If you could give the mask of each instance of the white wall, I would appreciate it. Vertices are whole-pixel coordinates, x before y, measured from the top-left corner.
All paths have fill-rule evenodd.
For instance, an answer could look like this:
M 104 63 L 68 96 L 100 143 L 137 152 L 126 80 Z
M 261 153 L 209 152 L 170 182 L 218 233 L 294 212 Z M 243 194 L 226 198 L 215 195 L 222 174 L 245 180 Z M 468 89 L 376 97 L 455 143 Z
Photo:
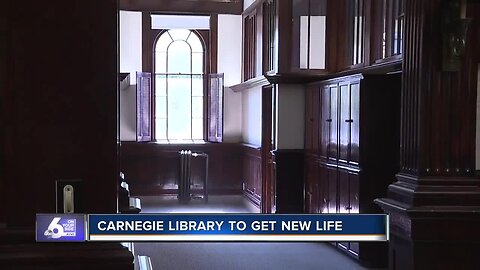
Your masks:
M 256 87 L 242 92 L 243 110 L 242 122 L 242 126 L 243 142 L 259 146 L 261 145 L 262 115 L 262 87 Z
M 120 141 L 136 141 L 136 135 L 136 71 L 142 71 L 142 19 L 141 12 L 120 11 L 120 60 L 120 72 L 130 73 L 130 86 L 122 89 L 120 89 Z
M 135 75 L 135 71 L 142 71 L 142 16 L 141 12 L 121 11 L 119 17 L 120 23 L 120 72 L 131 72 L 131 84 L 136 84 Z
M 278 85 L 277 96 L 277 104 L 276 147 L 278 149 L 304 149 L 304 134 L 305 112 L 305 90 L 304 86 L 300 85 L 280 84 L 282 85 Z
M 245 0 L 243 1 L 244 3 L 244 10 L 248 8 L 249 6 L 255 2 L 255 0 Z
M 218 64 L 217 69 L 219 73 L 225 73 L 224 84 L 225 84 L 224 97 L 224 142 L 241 142 L 243 137 L 242 130 L 242 94 L 233 92 L 228 86 L 234 85 L 241 82 L 241 73 L 242 19 L 241 15 L 218 15 Z M 140 12 L 120 11 L 120 72 L 131 72 L 131 84 L 136 84 L 135 71 L 142 71 L 142 20 Z M 120 90 L 120 137 L 121 141 L 135 141 L 136 137 L 136 105 L 135 86 Z
M 242 23 L 242 19 L 241 15 L 218 15 L 218 64 L 217 69 L 219 73 L 224 73 L 224 85 L 226 86 L 224 90 L 224 142 L 242 142 L 242 94 L 233 92 L 228 86 L 234 85 L 241 82 L 241 65 L 242 35 L 241 31 Z

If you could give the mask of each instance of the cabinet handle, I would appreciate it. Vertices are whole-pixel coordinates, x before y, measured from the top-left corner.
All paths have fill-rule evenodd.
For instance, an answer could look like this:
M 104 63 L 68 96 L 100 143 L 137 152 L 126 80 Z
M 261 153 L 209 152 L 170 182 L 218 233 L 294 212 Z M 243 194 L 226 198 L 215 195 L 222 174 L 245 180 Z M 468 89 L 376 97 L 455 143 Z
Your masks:
M 353 119 L 345 119 L 345 122 L 350 123 L 354 122 L 353 121 Z
M 347 210 L 352 210 L 352 207 L 350 206 L 344 208 Z
M 324 121 L 328 122 L 332 122 L 332 119 L 327 119 Z

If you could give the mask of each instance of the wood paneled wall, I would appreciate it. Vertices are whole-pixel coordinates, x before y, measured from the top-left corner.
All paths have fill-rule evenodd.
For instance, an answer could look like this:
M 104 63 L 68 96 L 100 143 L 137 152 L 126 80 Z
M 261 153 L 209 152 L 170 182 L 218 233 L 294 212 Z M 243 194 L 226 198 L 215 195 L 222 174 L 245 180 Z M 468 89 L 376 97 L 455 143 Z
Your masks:
M 4 124 L 5 120 L 5 112 L 3 111 L 5 108 L 4 99 L 5 101 L 5 95 L 7 75 L 7 41 L 8 37 L 7 26 L 7 8 L 2 8 L 0 11 L 0 191 L 5 189 L 5 183 L 4 185 L 5 178 L 4 174 L 5 166 L 5 158 L 3 153 L 4 149 L 3 141 L 4 141 L 5 128 Z M 5 205 L 4 196 L 0 196 L 0 223 L 5 222 Z
M 118 106 L 117 91 L 118 84 L 117 37 L 118 17 L 117 0 L 100 1 L 43 1 L 21 0 L 8 2 L 2 8 L 7 8 L 10 34 L 6 53 L 9 57 L 7 65 L 8 74 L 2 111 L 2 132 L 4 137 L 1 143 L 5 148 L 1 155 L 4 162 L 6 186 L 0 193 L 9 203 L 6 219 L 9 227 L 22 226 L 34 227 L 35 213 L 55 212 L 55 180 L 60 179 L 83 179 L 84 193 L 78 194 L 84 202 L 84 210 L 88 213 L 115 213 L 117 209 L 116 193 L 118 176 L 117 157 L 117 112 Z
M 179 167 L 179 156 L 178 152 L 182 150 L 190 150 L 194 152 L 203 152 L 209 154 L 208 190 L 209 194 L 240 194 L 242 189 L 242 145 L 238 144 L 218 143 L 172 145 L 149 143 L 122 142 L 121 149 L 121 171 L 125 173 L 126 179 L 130 186 L 131 194 L 136 196 L 147 195 L 177 194 L 177 183 Z M 193 183 L 198 185 L 198 189 L 201 193 L 205 171 L 204 158 L 193 158 L 192 163 L 192 177 Z

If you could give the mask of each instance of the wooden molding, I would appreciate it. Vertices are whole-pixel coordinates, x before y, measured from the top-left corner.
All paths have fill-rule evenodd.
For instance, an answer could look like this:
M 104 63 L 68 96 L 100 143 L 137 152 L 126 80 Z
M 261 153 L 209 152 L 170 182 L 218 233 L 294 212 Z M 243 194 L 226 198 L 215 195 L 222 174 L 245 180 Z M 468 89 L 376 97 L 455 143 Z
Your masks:
M 250 79 L 242 83 L 231 86 L 229 87 L 235 92 L 240 92 L 256 87 L 260 87 L 265 86 L 270 84 L 270 83 L 265 76 L 262 75 L 262 76 Z
M 174 1 L 162 0 L 119 0 L 119 4 L 120 10 L 138 11 L 157 12 L 185 13 L 196 14 L 208 14 L 212 13 L 217 14 L 231 14 L 240 15 L 243 11 L 243 1 L 237 0 L 194 0 L 196 1 L 188 0 L 178 0 Z

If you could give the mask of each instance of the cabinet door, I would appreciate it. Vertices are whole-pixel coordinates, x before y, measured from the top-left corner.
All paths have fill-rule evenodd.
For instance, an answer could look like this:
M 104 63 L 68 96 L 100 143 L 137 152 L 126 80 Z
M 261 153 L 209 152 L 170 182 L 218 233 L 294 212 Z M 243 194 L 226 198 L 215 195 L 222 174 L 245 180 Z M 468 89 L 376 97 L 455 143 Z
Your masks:
M 348 214 L 349 212 L 349 173 L 348 171 L 343 169 L 339 169 L 338 172 L 338 197 L 339 199 L 338 212 L 342 214 Z M 343 249 L 348 250 L 349 248 L 349 243 L 347 242 L 338 242 L 338 246 Z
M 348 171 L 343 169 L 339 169 L 338 172 L 338 188 L 339 206 L 338 204 L 339 213 L 346 214 L 344 213 L 349 213 L 350 205 L 349 197 L 350 193 L 349 186 L 349 173 Z
M 318 86 L 311 90 L 314 92 L 311 94 L 312 100 L 312 110 L 311 108 L 312 116 L 312 132 L 311 134 L 312 140 L 311 144 L 313 153 L 318 156 L 319 148 L 319 132 L 320 110 L 320 97 L 319 99 L 320 93 L 319 91 Z
M 316 197 L 315 192 L 316 194 L 316 185 L 318 181 L 316 163 L 314 159 L 308 158 L 305 164 L 305 213 L 315 213 L 317 206 Z
M 350 205 L 349 213 L 356 213 L 354 214 L 360 213 L 359 208 L 359 174 L 356 172 L 350 172 L 349 177 L 349 187 L 350 185 L 349 192 L 349 202 L 350 200 L 349 207 Z
M 329 172 L 328 168 L 324 165 L 319 163 L 318 167 L 319 173 L 318 189 L 319 203 L 319 213 L 329 213 Z
M 340 99 L 339 113 L 340 117 L 339 122 L 339 159 L 344 162 L 348 162 L 349 158 L 350 133 L 350 121 L 351 123 L 350 116 L 350 91 L 348 83 L 340 83 L 339 88 L 340 86 L 340 95 L 339 99 Z
M 351 126 L 351 132 L 350 139 L 351 137 L 350 146 L 350 163 L 354 165 L 358 165 L 360 156 L 359 152 L 360 132 L 360 84 L 357 80 L 357 82 L 350 84 L 350 96 L 351 104 L 350 108 Z
M 349 179 L 350 187 L 349 189 L 350 193 L 350 208 L 349 213 L 355 214 L 359 213 L 359 174 L 352 171 L 349 175 Z M 350 242 L 349 246 L 349 250 L 355 254 L 359 254 L 359 243 L 357 242 Z
M 328 158 L 335 161 L 338 159 L 338 86 L 330 86 L 330 118 L 326 121 L 331 123 L 329 129 L 330 133 L 329 135 L 328 154 Z
M 335 168 L 328 167 L 328 197 L 327 201 L 328 207 L 328 213 L 333 214 L 337 213 L 337 180 L 338 176 L 337 169 Z
M 312 144 L 312 133 L 313 129 L 312 128 L 314 119 L 313 118 L 313 109 L 312 111 L 313 103 L 313 87 L 311 86 L 306 89 L 305 100 L 305 152 L 307 153 L 311 153 L 313 149 Z
M 319 152 L 321 157 L 327 158 L 328 154 L 328 147 L 330 139 L 331 118 L 330 113 L 330 87 L 323 87 L 320 89 L 321 93 L 321 110 L 321 118 L 320 123 L 321 127 Z

